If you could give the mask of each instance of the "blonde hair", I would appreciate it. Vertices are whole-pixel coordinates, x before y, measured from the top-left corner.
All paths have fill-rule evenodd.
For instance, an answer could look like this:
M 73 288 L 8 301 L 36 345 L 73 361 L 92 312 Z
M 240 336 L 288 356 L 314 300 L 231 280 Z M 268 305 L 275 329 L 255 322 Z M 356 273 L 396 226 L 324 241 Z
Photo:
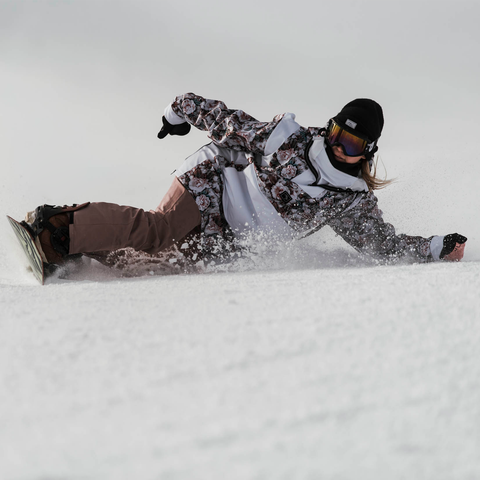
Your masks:
M 373 172 L 371 171 L 370 166 L 370 162 L 367 160 L 362 161 L 361 168 L 362 178 L 366 183 L 368 187 L 369 191 L 381 189 L 386 187 L 391 184 L 395 180 L 385 178 L 383 179 L 377 178 L 377 170 L 378 156 L 372 163 L 373 167 Z

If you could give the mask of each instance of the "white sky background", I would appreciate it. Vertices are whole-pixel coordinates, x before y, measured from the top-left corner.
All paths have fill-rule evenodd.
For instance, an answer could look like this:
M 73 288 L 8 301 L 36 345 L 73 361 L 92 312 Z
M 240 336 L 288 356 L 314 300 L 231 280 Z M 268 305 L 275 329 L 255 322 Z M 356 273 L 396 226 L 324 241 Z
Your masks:
M 2 206 L 16 217 L 40 204 L 91 201 L 110 201 L 154 209 L 171 181 L 169 174 L 189 154 L 208 141 L 203 132 L 192 132 L 188 137 L 157 140 L 163 109 L 176 95 L 189 91 L 225 101 L 230 108 L 241 108 L 264 122 L 285 111 L 294 112 L 303 126 L 321 126 L 346 103 L 356 97 L 373 97 L 383 106 L 386 122 L 379 149 L 388 174 L 400 181 L 380 194 L 382 207 L 407 234 L 428 225 L 430 231 L 417 231 L 424 235 L 465 230 L 480 207 L 475 181 L 480 173 L 478 135 L 480 61 L 478 56 L 480 1 L 299 1 L 289 2 L 250 0 L 235 2 L 220 0 L 192 1 L 0 0 L 0 84 L 2 95 L 0 122 L 1 188 Z

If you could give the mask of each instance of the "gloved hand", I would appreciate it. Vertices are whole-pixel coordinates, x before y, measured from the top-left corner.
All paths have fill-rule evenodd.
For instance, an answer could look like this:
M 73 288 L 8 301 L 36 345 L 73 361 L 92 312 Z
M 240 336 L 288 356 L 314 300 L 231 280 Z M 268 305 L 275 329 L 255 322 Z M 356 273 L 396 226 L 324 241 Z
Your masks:
M 443 242 L 443 248 L 440 254 L 440 259 L 448 261 L 459 261 L 463 258 L 465 246 L 465 242 L 467 241 L 467 238 L 457 233 L 445 235 Z
M 188 134 L 191 128 L 190 124 L 186 123 L 186 122 L 181 124 L 175 125 L 170 124 L 166 119 L 164 115 L 162 118 L 163 126 L 157 136 L 160 140 L 161 139 L 165 138 L 168 134 L 173 135 L 177 135 L 182 136 Z

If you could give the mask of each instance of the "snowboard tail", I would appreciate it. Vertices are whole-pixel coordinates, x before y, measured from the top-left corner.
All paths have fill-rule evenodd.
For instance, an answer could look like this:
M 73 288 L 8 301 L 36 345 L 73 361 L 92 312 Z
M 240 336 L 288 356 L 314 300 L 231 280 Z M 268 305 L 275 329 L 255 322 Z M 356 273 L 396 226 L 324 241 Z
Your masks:
M 32 235 L 26 226 L 9 216 L 6 216 L 15 233 L 18 240 L 24 251 L 36 279 L 43 285 L 46 277 L 50 271 L 51 265 L 44 262 Z

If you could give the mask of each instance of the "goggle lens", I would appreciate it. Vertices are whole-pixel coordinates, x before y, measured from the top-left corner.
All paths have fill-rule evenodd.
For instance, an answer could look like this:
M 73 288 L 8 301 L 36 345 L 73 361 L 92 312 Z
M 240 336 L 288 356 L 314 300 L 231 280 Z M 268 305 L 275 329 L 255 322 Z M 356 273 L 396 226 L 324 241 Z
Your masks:
M 331 147 L 338 144 L 342 146 L 345 154 L 348 156 L 360 156 L 364 154 L 368 144 L 367 140 L 359 137 L 347 131 L 333 121 L 327 133 L 326 140 Z

